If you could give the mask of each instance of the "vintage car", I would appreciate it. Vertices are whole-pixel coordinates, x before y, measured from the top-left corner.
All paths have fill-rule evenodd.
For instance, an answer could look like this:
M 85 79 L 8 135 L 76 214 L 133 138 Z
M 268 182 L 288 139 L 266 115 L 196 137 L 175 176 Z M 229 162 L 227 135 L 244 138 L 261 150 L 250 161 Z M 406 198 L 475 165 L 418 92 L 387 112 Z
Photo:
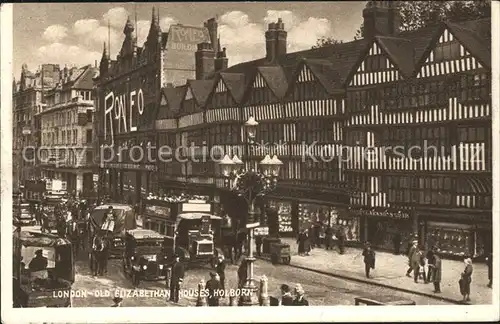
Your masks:
M 19 205 L 15 206 L 14 207 L 14 223 L 15 225 L 24 226 L 32 226 L 36 225 L 36 220 L 32 211 L 32 209 L 29 203 L 20 203 Z
M 138 286 L 141 280 L 149 281 L 153 281 L 165 279 L 167 275 L 167 269 L 170 265 L 168 259 L 172 259 L 166 257 L 167 253 L 164 248 L 165 236 L 157 232 L 146 229 L 134 229 L 126 232 L 125 239 L 125 250 L 122 261 L 124 273 L 130 277 L 134 286 Z
M 214 266 L 219 255 L 223 255 L 223 251 L 215 245 L 218 240 L 216 236 L 219 235 L 222 218 L 217 216 L 205 213 L 187 213 L 179 214 L 176 220 L 167 223 L 166 250 L 174 251 L 186 265 L 203 264 L 210 264 Z
M 19 227 L 14 233 L 13 255 L 13 293 L 14 307 L 71 307 L 72 303 L 71 298 L 71 288 L 74 281 L 75 271 L 71 242 L 67 240 L 48 234 L 44 234 L 21 231 Z M 34 265 L 39 261 L 33 261 L 37 258 L 37 254 L 41 254 L 39 258 L 45 258 L 47 265 L 44 269 Z
M 134 210 L 130 205 L 115 203 L 109 203 L 95 207 L 90 214 L 89 226 L 90 232 L 89 234 L 91 238 L 98 232 L 102 230 L 105 224 L 106 216 L 107 215 L 109 206 L 113 206 L 113 228 L 109 228 L 111 243 L 109 257 L 117 257 L 121 258 L 125 249 L 125 244 L 124 240 L 126 231 L 137 228 L 136 218 Z

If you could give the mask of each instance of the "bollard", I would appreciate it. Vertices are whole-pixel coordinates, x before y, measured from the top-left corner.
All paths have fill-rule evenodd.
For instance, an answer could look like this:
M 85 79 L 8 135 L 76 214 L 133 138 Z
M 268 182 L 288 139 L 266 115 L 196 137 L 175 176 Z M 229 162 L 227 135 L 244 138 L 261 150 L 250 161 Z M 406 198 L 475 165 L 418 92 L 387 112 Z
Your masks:
M 261 306 L 270 306 L 270 299 L 268 293 L 268 280 L 266 276 L 264 274 L 261 278 L 260 283 L 260 296 L 259 298 L 261 302 Z
M 229 299 L 230 299 L 229 302 L 229 306 L 238 306 L 238 301 L 236 296 L 230 296 Z
M 206 297 L 203 296 L 203 291 L 205 288 L 205 281 L 202 279 L 201 279 L 198 285 L 198 294 L 196 306 L 207 306 L 207 302 Z

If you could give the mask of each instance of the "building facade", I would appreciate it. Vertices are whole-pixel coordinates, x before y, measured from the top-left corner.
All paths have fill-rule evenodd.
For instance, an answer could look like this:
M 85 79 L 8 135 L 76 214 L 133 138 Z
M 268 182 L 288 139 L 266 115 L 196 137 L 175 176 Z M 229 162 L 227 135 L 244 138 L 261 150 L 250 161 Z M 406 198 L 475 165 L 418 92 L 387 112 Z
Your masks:
M 59 66 L 54 64 L 44 64 L 34 73 L 28 70 L 27 64 L 23 64 L 19 81 L 13 80 L 13 138 L 15 139 L 13 143 L 13 160 L 14 164 L 13 173 L 13 187 L 15 191 L 20 185 L 24 185 L 24 181 L 40 176 L 37 167 L 37 152 L 36 148 L 40 146 L 39 125 L 39 121 L 36 114 L 44 108 L 43 97 L 44 91 L 50 90 L 57 83 L 59 76 Z
M 150 30 L 144 45 L 139 47 L 136 40 L 134 24 L 129 20 L 125 23 L 123 45 L 115 61 L 111 59 L 105 47 L 104 49 L 95 91 L 98 95 L 98 131 L 100 174 L 101 192 L 134 204 L 139 203 L 142 196 L 157 186 L 157 160 L 139 152 L 151 152 L 154 158 L 157 139 L 155 124 L 162 99 L 162 88 L 172 88 L 196 77 L 196 68 L 195 53 L 199 43 L 210 43 L 212 47 L 217 48 L 217 25 L 214 19 L 208 20 L 204 27 L 196 27 L 181 25 L 172 25 L 168 32 L 162 32 L 159 23 L 159 17 L 153 8 Z M 168 124 L 158 131 L 168 130 Z
M 39 166 L 40 164 L 42 178 L 63 180 L 66 184 L 66 190 L 79 196 L 94 195 L 93 173 L 97 174 L 94 162 L 93 132 L 94 110 L 94 102 L 92 96 L 93 78 L 97 70 L 94 66 L 89 65 L 81 68 L 64 68 L 61 72 L 60 82 L 52 89 L 45 93 L 45 98 L 46 107 L 36 115 L 40 121 L 40 133 L 41 141 Z
M 159 137 L 158 144 L 185 146 L 204 144 L 208 152 L 215 147 L 220 156 L 237 154 L 252 167 L 266 154 L 276 154 L 284 163 L 277 190 L 261 204 L 277 213 L 281 235 L 293 235 L 315 223 L 327 224 L 346 233 L 347 240 L 354 244 L 369 241 L 378 248 L 392 249 L 395 239 L 403 240 L 418 235 L 421 244 L 428 248 L 435 245 L 444 254 L 455 256 L 472 255 L 478 257 L 491 249 L 492 191 L 491 156 L 491 23 L 490 19 L 438 24 L 410 32 L 399 32 L 399 16 L 397 2 L 371 0 L 363 12 L 365 31 L 364 39 L 293 53 L 286 53 L 286 34 L 282 21 L 269 25 L 264 36 L 267 57 L 207 73 L 213 63 L 199 64 L 199 80 L 164 90 L 156 121 Z M 245 213 L 240 202 L 225 190 L 216 163 L 188 157 L 182 161 L 158 163 L 160 187 L 163 191 L 176 189 L 200 194 L 208 192 L 233 217 L 242 217 Z M 259 123 L 256 146 L 245 149 L 243 124 L 252 115 Z M 196 55 L 198 59 L 211 50 L 201 43 Z M 204 156 L 204 152 L 189 150 L 189 154 Z

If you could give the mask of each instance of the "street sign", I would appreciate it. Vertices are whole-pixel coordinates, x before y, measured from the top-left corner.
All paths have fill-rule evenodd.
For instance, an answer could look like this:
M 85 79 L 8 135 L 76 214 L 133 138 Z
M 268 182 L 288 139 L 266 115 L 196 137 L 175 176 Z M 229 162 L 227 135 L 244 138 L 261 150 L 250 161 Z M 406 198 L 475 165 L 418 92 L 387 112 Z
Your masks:
M 250 228 L 248 229 L 258 227 L 261 225 L 259 224 L 261 223 L 258 222 L 254 223 L 246 224 L 246 228 Z

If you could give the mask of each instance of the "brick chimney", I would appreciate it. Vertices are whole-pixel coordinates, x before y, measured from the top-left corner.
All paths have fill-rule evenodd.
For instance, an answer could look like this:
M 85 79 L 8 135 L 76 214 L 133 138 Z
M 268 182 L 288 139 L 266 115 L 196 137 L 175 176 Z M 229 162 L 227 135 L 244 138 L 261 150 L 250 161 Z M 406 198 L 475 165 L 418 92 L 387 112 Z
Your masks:
M 209 74 L 214 71 L 215 58 L 215 54 L 211 44 L 207 42 L 203 43 L 197 44 L 197 50 L 195 53 L 196 77 L 197 80 L 201 80 L 206 78 Z
M 400 24 L 399 1 L 378 1 L 370 0 L 363 11 L 364 27 L 364 38 L 369 39 L 377 35 L 396 36 L 399 32 Z
M 281 18 L 280 17 L 275 25 L 276 32 L 276 45 L 275 54 L 276 58 L 286 54 L 287 52 L 287 33 L 284 29 L 284 23 L 283 23 Z
M 218 23 L 216 19 L 217 18 L 211 18 L 204 23 L 204 27 L 207 28 L 209 34 L 212 47 L 215 51 L 218 51 L 219 47 L 218 30 Z
M 265 33 L 266 43 L 266 57 L 267 61 L 272 62 L 275 60 L 276 36 L 275 38 L 276 31 L 275 28 L 275 23 L 272 23 L 268 24 L 268 29 Z
M 222 48 L 222 52 L 219 47 L 219 49 L 216 55 L 215 64 L 215 71 L 220 71 L 228 68 L 228 60 L 226 52 L 226 47 Z

